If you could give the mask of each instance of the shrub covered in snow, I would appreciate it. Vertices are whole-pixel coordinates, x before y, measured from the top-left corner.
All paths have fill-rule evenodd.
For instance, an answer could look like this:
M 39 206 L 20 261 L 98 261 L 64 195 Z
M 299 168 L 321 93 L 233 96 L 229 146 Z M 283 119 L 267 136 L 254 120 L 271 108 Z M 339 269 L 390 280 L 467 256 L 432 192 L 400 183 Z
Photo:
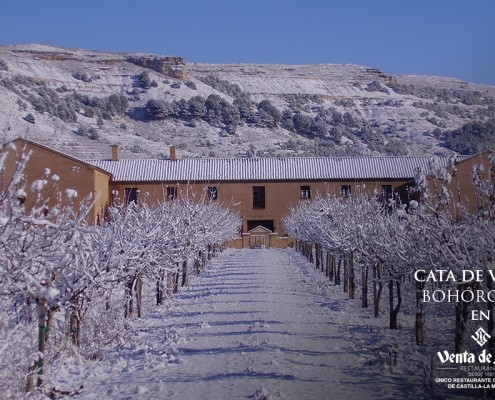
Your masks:
M 445 132 L 444 137 L 446 146 L 453 150 L 462 154 L 474 154 L 488 149 L 492 149 L 495 145 L 495 119 L 484 123 L 480 122 L 474 122 L 466 124 L 460 128 L 451 131 Z
M 198 78 L 204 83 L 223 93 L 235 98 L 239 97 L 242 93 L 242 90 L 239 85 L 230 83 L 230 82 L 221 79 L 214 75 L 208 75 Z

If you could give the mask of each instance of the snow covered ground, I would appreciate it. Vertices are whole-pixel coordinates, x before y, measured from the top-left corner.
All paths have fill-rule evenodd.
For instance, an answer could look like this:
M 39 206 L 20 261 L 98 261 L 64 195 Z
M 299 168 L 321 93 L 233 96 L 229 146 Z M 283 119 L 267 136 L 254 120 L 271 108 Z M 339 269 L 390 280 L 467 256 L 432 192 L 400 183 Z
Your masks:
M 427 348 L 414 345 L 413 319 L 407 315 L 401 315 L 401 330 L 392 331 L 387 328 L 387 315 L 377 319 L 372 317 L 372 310 L 362 310 L 359 300 L 348 301 L 340 287 L 332 286 L 325 277 L 294 250 L 228 250 L 215 260 L 201 276 L 192 278 L 190 286 L 172 298 L 166 307 L 154 311 L 137 324 L 135 345 L 124 347 L 100 361 L 80 361 L 78 365 L 67 366 L 67 375 L 59 379 L 74 388 L 82 383 L 84 387 L 74 399 L 244 399 L 411 399 L 434 398 L 436 392 L 423 386 L 423 362 L 428 361 L 432 353 Z

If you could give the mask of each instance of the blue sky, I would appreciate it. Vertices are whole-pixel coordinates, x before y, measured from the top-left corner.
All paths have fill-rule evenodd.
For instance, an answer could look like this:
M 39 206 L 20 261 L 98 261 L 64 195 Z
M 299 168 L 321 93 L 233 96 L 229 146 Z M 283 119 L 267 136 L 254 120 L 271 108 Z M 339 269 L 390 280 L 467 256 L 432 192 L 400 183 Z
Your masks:
M 378 68 L 389 74 L 413 74 L 455 77 L 466 81 L 495 85 L 495 0 L 340 0 L 173 0 L 129 1 L 90 0 L 77 2 L 67 0 L 3 0 L 0 5 L 0 45 L 35 43 L 49 44 L 65 47 L 112 51 L 130 51 L 183 56 L 187 62 L 312 64 L 321 63 L 353 63 Z

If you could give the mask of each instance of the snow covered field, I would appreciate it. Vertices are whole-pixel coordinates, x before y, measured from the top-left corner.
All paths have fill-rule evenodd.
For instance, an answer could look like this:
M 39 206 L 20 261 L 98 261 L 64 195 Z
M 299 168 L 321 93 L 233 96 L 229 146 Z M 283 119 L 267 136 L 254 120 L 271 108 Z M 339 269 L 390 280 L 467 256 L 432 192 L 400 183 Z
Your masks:
M 401 314 L 401 329 L 394 331 L 387 328 L 387 316 L 374 319 L 371 310 L 362 310 L 359 300 L 349 301 L 339 287 L 331 286 L 325 277 L 294 250 L 227 250 L 199 277 L 193 277 L 190 286 L 171 299 L 168 307 L 153 311 L 147 318 L 137 322 L 135 345 L 124 347 L 100 361 L 81 361 L 79 365 L 68 367 L 65 383 L 75 388 L 81 383 L 85 386 L 74 399 L 278 399 L 411 399 L 434 398 L 436 392 L 423 386 L 423 362 L 427 363 L 433 353 L 426 348 L 414 346 L 413 318 Z

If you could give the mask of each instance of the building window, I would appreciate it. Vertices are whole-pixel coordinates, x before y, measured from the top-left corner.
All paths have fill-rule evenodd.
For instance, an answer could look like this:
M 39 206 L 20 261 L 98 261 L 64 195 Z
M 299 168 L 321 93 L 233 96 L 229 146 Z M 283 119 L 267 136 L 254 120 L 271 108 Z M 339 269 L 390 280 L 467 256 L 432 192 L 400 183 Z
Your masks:
M 138 200 L 138 189 L 134 187 L 132 188 L 125 188 L 125 202 L 126 204 L 130 204 L 132 202 L 136 204 L 137 204 Z
M 177 187 L 173 186 L 174 187 L 167 187 L 167 200 L 173 200 L 177 198 Z
M 207 187 L 207 194 L 209 199 L 212 200 L 213 200 L 217 199 L 218 195 L 217 187 Z
M 254 186 L 253 189 L 253 208 L 265 208 L 265 187 L 263 186 Z
M 381 199 L 384 203 L 388 203 L 389 200 L 391 200 L 393 196 L 393 192 L 392 185 L 382 185 L 381 198 Z
M 344 197 L 350 197 L 351 193 L 351 185 L 341 185 L 341 195 Z
M 310 186 L 301 186 L 300 189 L 300 199 L 310 199 L 311 197 L 311 191 Z

